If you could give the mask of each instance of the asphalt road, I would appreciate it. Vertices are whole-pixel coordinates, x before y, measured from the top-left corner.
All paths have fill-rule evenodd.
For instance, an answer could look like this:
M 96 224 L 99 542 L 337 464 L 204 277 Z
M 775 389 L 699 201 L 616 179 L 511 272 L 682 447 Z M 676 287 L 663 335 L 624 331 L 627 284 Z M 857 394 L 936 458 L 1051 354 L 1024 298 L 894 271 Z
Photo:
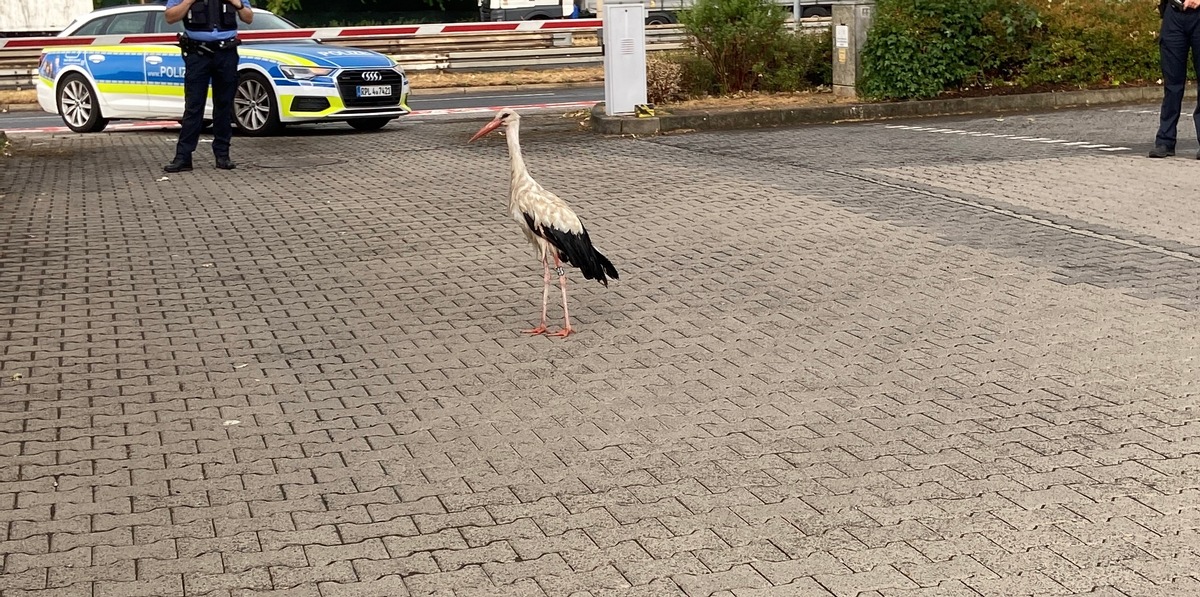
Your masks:
M 1194 597 L 1200 593 L 1200 167 L 1191 125 L 1183 125 L 1176 159 L 1147 160 L 1159 115 L 1148 105 L 633 137 L 599 136 L 551 114 L 525 117 L 519 140 L 534 178 L 573 206 L 621 278 L 602 287 L 568 268 L 573 336 L 563 339 L 521 334 L 539 320 L 544 271 L 507 212 L 511 162 L 502 137 L 466 143 L 479 122 L 404 120 L 370 134 L 303 128 L 286 140 L 238 138 L 235 171 L 218 170 L 198 152 L 195 171 L 163 177 L 175 131 L 104 135 L 18 135 L 0 181 L 0 596 L 245 597 Z M 549 324 L 561 322 L 555 282 Z
M 489 91 L 471 90 L 457 93 L 417 94 L 410 97 L 410 106 L 415 112 L 406 119 L 418 120 L 465 114 L 481 113 L 503 106 L 524 106 L 526 111 L 569 108 L 603 100 L 602 86 L 538 89 L 504 90 Z M 19 110 L 8 113 L 0 114 L 0 130 L 19 133 L 33 130 L 56 129 L 67 130 L 58 116 L 40 111 Z M 324 126 L 345 127 L 341 124 L 329 124 Z M 133 121 L 121 121 L 130 125 Z

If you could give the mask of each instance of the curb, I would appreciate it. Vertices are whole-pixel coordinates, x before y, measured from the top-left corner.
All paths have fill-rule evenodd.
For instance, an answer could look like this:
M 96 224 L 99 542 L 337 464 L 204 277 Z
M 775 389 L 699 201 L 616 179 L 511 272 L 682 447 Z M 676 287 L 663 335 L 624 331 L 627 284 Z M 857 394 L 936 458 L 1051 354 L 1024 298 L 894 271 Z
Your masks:
M 1011 111 L 1053 109 L 1112 104 L 1138 103 L 1162 100 L 1161 86 L 1149 86 L 1113 89 L 1087 90 L 900 102 L 846 104 L 842 105 L 732 111 L 708 110 L 675 114 L 665 113 L 653 117 L 609 116 L 605 114 L 603 101 L 592 108 L 591 119 L 592 130 L 602 135 L 654 135 L 673 131 L 696 130 L 741 129 L 790 125 L 832 123 L 846 121 L 865 121 L 901 118 L 971 114 Z M 1195 89 L 1190 89 L 1188 95 L 1195 97 Z
M 35 111 L 41 110 L 40 106 L 34 102 L 30 104 L 0 104 L 0 113 Z

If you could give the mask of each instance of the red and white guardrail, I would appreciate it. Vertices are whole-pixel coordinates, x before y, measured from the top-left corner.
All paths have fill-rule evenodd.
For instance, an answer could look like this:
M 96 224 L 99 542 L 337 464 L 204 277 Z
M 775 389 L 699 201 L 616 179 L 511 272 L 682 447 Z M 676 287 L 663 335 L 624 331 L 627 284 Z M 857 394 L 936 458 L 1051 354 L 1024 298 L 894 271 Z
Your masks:
M 242 39 L 253 40 L 350 39 L 372 37 L 444 35 L 474 33 L 533 31 L 595 31 L 603 25 L 601 19 L 562 19 L 556 20 L 509 21 L 468 23 L 345 27 L 243 31 L 238 34 Z M 176 41 L 176 33 L 107 35 L 95 36 L 8 38 L 0 38 L 0 49 L 29 49 L 62 46 L 168 43 Z

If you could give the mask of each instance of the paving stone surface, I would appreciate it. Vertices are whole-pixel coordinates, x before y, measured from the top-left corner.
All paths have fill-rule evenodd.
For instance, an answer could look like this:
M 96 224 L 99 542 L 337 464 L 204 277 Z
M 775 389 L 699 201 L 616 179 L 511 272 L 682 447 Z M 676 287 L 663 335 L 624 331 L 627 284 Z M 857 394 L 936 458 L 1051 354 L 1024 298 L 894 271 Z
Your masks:
M 0 165 L 0 597 L 286 597 L 523 596 L 849 597 L 1018 596 L 1164 597 L 1200 595 L 1200 162 L 1144 159 L 1157 114 L 1142 107 L 640 138 L 593 137 L 568 119 L 529 117 L 522 138 L 534 177 L 574 205 L 622 277 L 606 288 L 571 274 L 571 312 L 578 334 L 566 339 L 524 336 L 539 312 L 541 269 L 505 211 L 509 168 L 502 139 L 464 144 L 481 121 L 409 121 L 370 135 L 335 127 L 300 129 L 280 139 L 235 138 L 236 172 L 216 171 L 201 147 L 195 172 L 162 177 L 174 132 L 17 137 L 16 155 Z

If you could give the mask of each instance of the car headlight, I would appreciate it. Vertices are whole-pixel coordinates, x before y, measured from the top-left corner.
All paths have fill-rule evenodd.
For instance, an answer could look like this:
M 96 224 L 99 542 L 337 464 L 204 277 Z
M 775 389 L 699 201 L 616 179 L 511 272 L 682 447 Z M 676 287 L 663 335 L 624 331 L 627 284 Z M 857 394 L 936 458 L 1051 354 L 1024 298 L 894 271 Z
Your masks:
M 301 66 L 286 66 L 279 66 L 283 74 L 289 79 L 302 80 L 310 80 L 316 77 L 329 75 L 334 69 L 328 68 Z

